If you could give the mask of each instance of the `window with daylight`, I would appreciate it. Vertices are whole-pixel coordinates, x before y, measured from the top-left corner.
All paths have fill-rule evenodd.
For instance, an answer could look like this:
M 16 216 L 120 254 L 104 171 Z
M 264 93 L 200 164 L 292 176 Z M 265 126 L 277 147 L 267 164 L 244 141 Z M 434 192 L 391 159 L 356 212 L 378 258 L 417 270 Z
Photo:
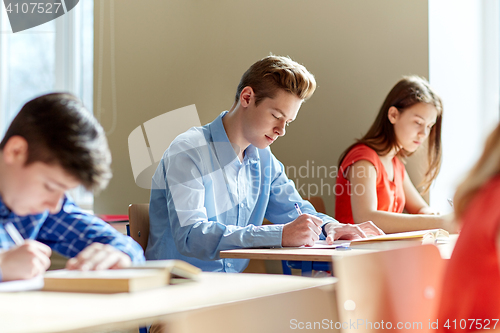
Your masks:
M 498 123 L 500 117 L 499 104 L 500 18 L 500 3 L 495 0 L 472 1 L 464 0 L 429 0 L 429 70 L 430 82 L 443 99 L 443 128 L 442 132 L 443 158 L 441 170 L 437 179 L 430 191 L 431 206 L 445 214 L 452 210 L 447 198 L 452 198 L 458 184 L 476 161 L 483 150 L 485 138 Z
M 2 2 L 0 13 L 0 133 L 2 137 L 9 124 L 23 105 L 31 99 L 45 93 L 57 91 L 68 91 L 82 99 L 86 107 L 92 112 L 93 98 L 93 0 L 85 0 L 78 3 L 73 9 L 56 19 L 36 27 L 16 33 L 12 33 L 6 10 Z M 77 188 L 70 193 L 82 208 L 92 209 L 93 201 L 93 195 L 82 188 Z

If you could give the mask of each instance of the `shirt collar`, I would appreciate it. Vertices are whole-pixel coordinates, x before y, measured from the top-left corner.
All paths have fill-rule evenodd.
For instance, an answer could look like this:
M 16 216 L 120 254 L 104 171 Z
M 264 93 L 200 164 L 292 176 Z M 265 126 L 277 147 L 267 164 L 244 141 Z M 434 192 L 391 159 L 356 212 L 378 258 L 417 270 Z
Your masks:
M 247 163 L 256 163 L 260 160 L 259 153 L 257 147 L 251 145 L 247 147 L 247 148 L 245 151 L 245 156 L 244 161 L 247 161 Z
M 223 125 L 222 119 L 229 111 L 223 111 L 213 122 L 209 124 L 211 134 L 217 155 L 222 166 L 225 166 L 234 161 L 235 159 L 239 161 L 235 151 L 228 137 Z M 245 151 L 244 163 L 256 163 L 260 159 L 259 155 L 258 150 L 255 146 L 249 145 Z

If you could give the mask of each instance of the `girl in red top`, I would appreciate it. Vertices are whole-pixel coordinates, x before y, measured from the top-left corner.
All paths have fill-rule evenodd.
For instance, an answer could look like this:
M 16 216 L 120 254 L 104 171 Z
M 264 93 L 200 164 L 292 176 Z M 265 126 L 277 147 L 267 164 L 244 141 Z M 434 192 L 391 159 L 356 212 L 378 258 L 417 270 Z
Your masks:
M 371 220 L 386 233 L 438 228 L 453 229 L 451 218 L 435 214 L 420 195 L 411 181 L 403 164 L 404 158 L 414 153 L 428 138 L 428 168 L 423 182 L 424 194 L 438 174 L 441 162 L 441 142 L 442 104 L 438 95 L 434 92 L 425 79 L 417 76 L 408 76 L 399 81 L 392 89 L 386 98 L 373 124 L 365 136 L 352 145 L 340 156 L 339 171 L 335 188 L 336 198 L 335 218 L 342 223 L 359 223 Z M 409 214 L 401 214 L 405 208 Z
M 500 268 L 499 264 L 500 252 L 500 186 L 500 125 L 489 135 L 483 154 L 466 179 L 458 188 L 454 198 L 455 217 L 462 223 L 461 231 L 445 273 L 438 319 L 440 331 L 461 332 L 499 328 L 500 310 Z

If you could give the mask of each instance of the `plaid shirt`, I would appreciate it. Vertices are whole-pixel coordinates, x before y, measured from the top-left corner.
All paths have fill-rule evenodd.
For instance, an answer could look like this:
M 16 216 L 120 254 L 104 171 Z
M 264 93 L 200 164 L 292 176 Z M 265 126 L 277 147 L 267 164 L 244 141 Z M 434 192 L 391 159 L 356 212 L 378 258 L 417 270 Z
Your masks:
M 133 239 L 118 232 L 108 224 L 95 216 L 89 214 L 85 212 L 74 203 L 70 197 L 65 197 L 63 201 L 62 208 L 60 212 L 56 214 L 51 214 L 47 211 L 41 214 L 36 215 L 18 216 L 8 208 L 0 197 L 0 249 L 5 250 L 16 245 L 3 226 L 7 222 L 12 222 L 24 239 L 33 239 L 43 243 L 49 246 L 55 251 L 67 257 L 73 257 L 93 242 L 97 242 L 111 245 L 117 249 L 129 255 L 134 263 L 145 261 L 142 249 Z

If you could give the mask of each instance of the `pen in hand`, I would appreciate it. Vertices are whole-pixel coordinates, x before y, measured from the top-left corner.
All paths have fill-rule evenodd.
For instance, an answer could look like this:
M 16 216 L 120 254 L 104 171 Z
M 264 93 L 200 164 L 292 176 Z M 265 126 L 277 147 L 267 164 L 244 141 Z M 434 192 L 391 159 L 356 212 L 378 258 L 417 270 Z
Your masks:
M 5 229 L 16 245 L 20 245 L 24 244 L 24 239 L 17 229 L 15 227 L 11 222 L 7 222 L 4 226 Z
M 295 203 L 294 205 L 295 209 L 297 212 L 299 216 L 303 214 L 298 204 L 299 203 Z M 319 233 L 316 234 L 319 235 L 321 234 L 321 229 Z
M 299 216 L 302 215 L 302 212 L 297 202 L 296 204 L 295 202 L 294 206 Z

